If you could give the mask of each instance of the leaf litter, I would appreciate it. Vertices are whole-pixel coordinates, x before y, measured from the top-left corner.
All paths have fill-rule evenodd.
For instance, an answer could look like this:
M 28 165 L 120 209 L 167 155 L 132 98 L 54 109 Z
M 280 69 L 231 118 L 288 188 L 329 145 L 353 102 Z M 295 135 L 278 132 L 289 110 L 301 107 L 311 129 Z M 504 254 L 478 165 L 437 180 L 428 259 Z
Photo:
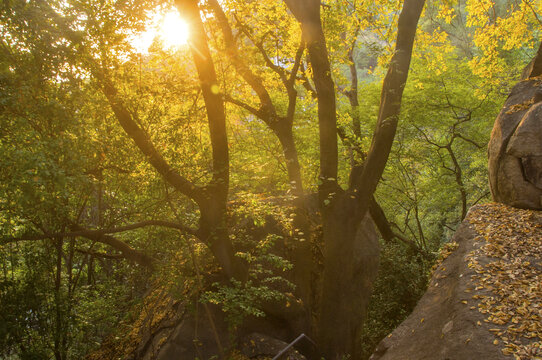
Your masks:
M 467 255 L 468 264 L 475 272 L 471 279 L 476 291 L 471 297 L 477 301 L 477 310 L 483 314 L 491 332 L 495 335 L 494 345 L 500 346 L 503 355 L 512 355 L 516 360 L 542 359 L 542 278 L 541 274 L 542 240 L 542 211 L 519 209 L 500 204 L 487 204 L 472 208 L 467 220 L 474 226 L 477 233 L 476 241 L 482 245 Z

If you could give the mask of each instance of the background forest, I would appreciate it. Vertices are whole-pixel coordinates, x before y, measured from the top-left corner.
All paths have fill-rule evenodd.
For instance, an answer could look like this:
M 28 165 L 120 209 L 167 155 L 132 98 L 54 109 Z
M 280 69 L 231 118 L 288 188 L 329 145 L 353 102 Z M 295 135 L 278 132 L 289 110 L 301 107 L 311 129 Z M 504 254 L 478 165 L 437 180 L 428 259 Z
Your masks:
M 243 318 L 265 316 L 265 301 L 291 301 L 290 296 L 305 297 L 293 270 L 299 260 L 274 250 L 279 242 L 300 250 L 310 243 L 311 270 L 325 268 L 323 244 L 318 241 L 319 221 L 298 211 L 333 205 L 335 191 L 319 197 L 326 186 L 349 186 L 367 157 L 378 118 L 383 80 L 394 54 L 402 1 L 335 0 L 318 3 L 336 101 L 337 176 L 323 177 L 319 101 L 325 99 L 318 88 L 316 58 L 308 55 L 294 1 L 203 1 L 199 6 L 195 1 L 83 0 L 1 0 L 0 13 L 0 359 L 81 359 L 105 342 L 123 338 L 130 330 L 146 295 L 163 287 L 176 297 L 221 306 L 233 331 L 242 326 Z M 487 182 L 487 145 L 493 122 L 505 98 L 539 45 L 542 20 L 541 2 L 534 0 L 445 0 L 427 2 L 419 20 L 395 140 L 374 196 L 385 219 L 381 227 L 379 268 L 359 339 L 361 357 L 368 358 L 377 343 L 408 315 L 423 292 L 438 254 L 472 205 L 490 200 Z M 140 35 L 159 24 L 158 15 L 178 10 L 189 24 L 188 42 L 172 46 L 160 35 L 143 47 Z M 224 114 L 226 138 L 217 138 L 210 120 L 213 109 Z M 200 66 L 209 66 L 209 58 L 214 62 L 215 83 L 204 80 Z M 213 231 L 204 232 L 216 211 L 224 211 Z M 194 48 L 207 44 L 202 62 L 194 61 Z M 281 228 L 281 233 L 254 234 L 265 226 Z M 214 208 L 214 199 L 224 199 L 225 208 Z M 229 281 L 216 281 L 219 272 L 224 272 Z

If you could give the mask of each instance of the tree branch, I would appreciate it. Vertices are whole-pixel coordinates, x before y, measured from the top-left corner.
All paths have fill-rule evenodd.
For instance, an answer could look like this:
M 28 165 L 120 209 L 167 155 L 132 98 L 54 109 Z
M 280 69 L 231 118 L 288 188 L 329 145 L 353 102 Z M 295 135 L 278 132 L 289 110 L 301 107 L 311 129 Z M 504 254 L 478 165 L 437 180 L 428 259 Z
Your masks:
M 140 251 L 134 249 L 126 243 L 106 234 L 123 231 L 118 228 L 105 230 L 89 230 L 77 225 L 73 225 L 72 227 L 75 231 L 60 233 L 48 233 L 31 235 L 14 238 L 5 238 L 1 240 L 1 244 L 23 241 L 33 241 L 69 237 L 82 237 L 111 246 L 113 248 L 121 252 L 123 257 L 146 267 L 152 267 L 154 259 Z
M 305 67 L 303 62 L 301 62 L 300 67 L 301 71 L 301 75 L 297 76 L 297 80 L 300 80 L 302 85 L 311 96 L 313 99 L 317 99 L 318 96 L 315 89 L 314 88 L 307 77 Z
M 273 104 L 270 96 L 267 90 L 264 86 L 261 78 L 260 78 L 252 72 L 239 55 L 238 50 L 233 35 L 232 29 L 224 12 L 217 0 L 209 0 L 208 2 L 216 16 L 220 27 L 224 35 L 224 39 L 226 46 L 226 51 L 228 56 L 231 60 L 236 70 L 251 87 L 255 92 L 259 98 L 262 106 L 262 111 L 268 114 L 270 122 L 273 122 L 277 117 L 275 108 Z
M 209 197 L 213 197 L 213 202 L 220 202 L 221 206 L 225 206 L 229 185 L 229 150 L 226 127 L 226 121 L 224 101 L 219 88 L 214 64 L 208 44 L 208 38 L 201 17 L 201 13 L 197 0 L 176 0 L 175 4 L 192 30 L 189 42 L 191 53 L 195 64 L 207 115 L 212 152 L 212 181 L 205 189 L 210 191 L 205 191 L 203 202 L 209 202 Z M 200 208 L 204 207 L 200 202 Z
M 388 220 L 387 219 L 383 210 L 373 197 L 370 205 L 369 210 L 371 217 L 375 223 L 381 235 L 385 241 L 389 242 L 395 238 L 408 245 L 414 250 L 422 255 L 426 259 L 431 259 L 431 256 L 423 249 L 417 246 L 415 242 L 393 231 Z
M 326 42 L 320 15 L 320 1 L 304 1 L 284 0 L 287 6 L 301 26 L 303 39 L 308 51 L 313 72 L 313 78 L 318 98 L 318 110 L 320 154 L 319 195 L 320 201 L 324 201 L 329 194 L 337 190 L 338 154 L 335 87 L 331 74 L 331 69 Z
M 91 231 L 81 235 L 81 236 L 90 239 L 110 246 L 120 251 L 125 258 L 135 262 L 146 267 L 153 268 L 154 259 L 142 252 L 134 249 L 124 242 L 119 240 L 112 236 L 103 234 L 96 234 Z M 77 230 L 82 231 L 80 226 L 76 225 L 73 227 Z
M 266 113 L 264 113 L 261 109 L 257 109 L 239 100 L 235 99 L 229 95 L 224 95 L 224 100 L 228 102 L 238 106 L 248 111 L 263 121 L 267 124 L 269 120 Z
M 303 54 L 305 49 L 305 45 L 303 40 L 301 40 L 300 44 L 296 52 L 296 54 L 294 62 L 294 67 L 293 65 L 292 70 L 288 79 L 288 83 L 292 85 L 295 83 L 296 77 L 301 65 L 301 62 Z
M 259 41 L 255 41 L 251 36 L 244 26 L 240 25 L 241 30 L 245 35 L 254 45 L 259 51 L 262 56 L 267 67 L 276 73 L 281 79 L 284 84 L 287 82 L 287 78 L 285 70 L 279 66 L 274 64 L 267 54 L 266 50 L 263 46 L 263 40 Z
M 144 154 L 153 167 L 173 186 L 179 191 L 197 202 L 203 199 L 204 195 L 200 189 L 173 169 L 170 166 L 156 149 L 147 133 L 141 129 L 128 110 L 118 97 L 118 92 L 106 75 L 99 71 L 100 68 L 92 58 L 85 59 L 91 70 L 92 74 L 95 76 L 103 87 L 104 94 L 113 110 L 120 124 L 128 135 L 132 138 L 136 145 Z M 63 35 L 76 44 L 82 43 L 82 37 L 76 32 L 72 30 L 65 20 L 63 16 L 59 15 L 46 1 L 39 1 L 43 8 L 53 19 L 57 25 L 61 28 Z
M 479 149 L 480 149 L 484 146 L 482 146 L 474 141 L 465 137 L 464 136 L 460 134 L 456 134 L 456 137 L 460 138 L 465 141 L 473 145 Z
M 125 257 L 121 254 L 110 254 L 98 252 L 87 250 L 79 249 L 75 249 L 75 251 L 76 251 L 83 254 L 90 255 L 95 257 L 99 257 L 111 259 L 122 259 Z
M 199 203 L 203 198 L 203 194 L 202 190 L 181 175 L 170 166 L 155 147 L 147 133 L 141 129 L 121 100 L 120 100 L 116 89 L 106 76 L 99 74 L 95 74 L 103 87 L 103 91 L 119 123 L 136 145 L 147 158 L 149 162 L 162 176 L 167 181 L 180 192 L 184 194 Z
M 399 16 L 395 52 L 391 60 L 389 68 L 383 83 L 379 113 L 375 131 L 362 175 L 358 179 L 353 190 L 359 190 L 360 217 L 364 216 L 367 210 L 371 199 L 384 170 L 394 139 L 399 118 L 402 96 L 407 79 L 418 21 L 426 0 L 405 0 L 402 11 Z
M 159 220 L 148 220 L 122 226 L 104 229 L 85 229 L 80 226 L 76 225 L 75 226 L 78 230 L 67 232 L 38 234 L 34 235 L 28 235 L 16 238 L 9 238 L 1 240 L 3 244 L 13 242 L 25 240 L 38 240 L 49 239 L 55 237 L 75 237 L 80 236 L 84 237 L 95 236 L 118 233 L 133 230 L 150 226 L 156 226 L 176 229 L 191 235 L 196 235 L 197 231 L 184 225 L 174 222 Z

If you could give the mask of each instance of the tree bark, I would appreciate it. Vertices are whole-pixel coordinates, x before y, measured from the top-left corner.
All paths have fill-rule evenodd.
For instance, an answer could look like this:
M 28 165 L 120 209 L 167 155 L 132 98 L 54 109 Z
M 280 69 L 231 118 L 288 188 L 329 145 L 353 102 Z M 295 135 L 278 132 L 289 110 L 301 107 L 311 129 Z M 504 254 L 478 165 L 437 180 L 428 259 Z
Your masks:
M 214 65 L 208 45 L 208 40 L 203 25 L 197 0 L 177 0 L 176 5 L 183 14 L 191 29 L 190 47 L 198 75 L 207 113 L 212 148 L 213 162 L 213 177 L 211 183 L 204 188 L 204 200 L 199 204 L 201 214 L 198 235 L 200 239 L 208 243 L 213 254 L 216 258 L 227 276 L 231 278 L 244 279 L 246 275 L 246 266 L 236 255 L 228 234 L 226 209 L 229 186 L 229 155 L 227 134 L 226 130 L 224 101 L 218 83 Z
M 54 300 L 55 298 L 55 314 L 54 337 L 54 351 L 55 360 L 63 360 L 62 352 L 62 340 L 65 335 L 63 330 L 62 301 L 61 291 L 62 269 L 63 245 L 63 238 L 59 237 L 55 237 L 56 257 L 55 287 Z
M 81 232 L 80 236 L 108 245 L 120 251 L 125 258 L 146 267 L 152 268 L 154 260 L 149 256 L 139 251 L 134 249 L 123 241 L 119 240 L 112 236 L 91 231 L 85 231 L 85 229 L 77 225 L 73 225 L 72 228 L 77 231 Z
M 308 51 L 313 72 L 313 76 L 318 102 L 319 135 L 320 153 L 319 198 L 320 202 L 325 201 L 329 195 L 337 190 L 338 149 L 337 134 L 335 87 L 331 74 L 331 68 L 328 57 L 326 42 L 320 17 L 320 1 L 310 0 L 284 0 L 288 7 L 301 25 L 302 33 Z
M 303 34 L 309 53 L 318 100 L 318 107 L 320 138 L 321 184 L 319 194 L 322 209 L 325 250 L 324 270 L 321 303 L 318 325 L 319 334 L 318 339 L 322 350 L 328 359 L 337 359 L 349 354 L 354 358 L 359 358 L 359 332 L 370 292 L 372 269 L 360 263 L 355 250 L 358 244 L 356 242 L 361 220 L 365 217 L 374 192 L 382 174 L 395 136 L 403 89 L 406 82 L 417 23 L 424 4 L 424 0 L 406 0 L 399 18 L 396 49 L 383 85 L 379 116 L 371 147 L 361 175 L 354 179 L 351 187 L 345 193 L 336 185 L 337 163 L 337 137 L 335 107 L 335 91 L 330 69 L 325 39 L 320 20 L 320 2 L 316 0 L 284 0 L 301 25 Z
M 412 249 L 417 252 L 421 254 L 425 259 L 431 260 L 431 256 L 423 249 L 418 246 L 413 240 L 409 239 L 402 235 L 393 231 L 389 222 L 385 215 L 383 210 L 374 198 L 373 199 L 369 208 L 369 212 L 383 239 L 387 242 L 397 239 L 406 244 Z
M 370 202 L 370 198 L 374 192 L 385 167 L 393 142 L 397 126 L 401 103 L 402 95 L 408 74 L 415 35 L 418 21 L 425 2 L 424 0 L 406 0 L 399 18 L 395 52 L 391 60 L 387 74 L 384 80 L 381 96 L 380 107 L 377 123 L 368 155 L 362 174 L 355 182 L 353 190 L 357 190 L 360 194 L 358 200 L 362 205 L 365 212 Z
M 296 61 L 289 79 L 283 69 L 273 64 L 269 59 L 262 46 L 257 46 L 272 70 L 279 73 L 288 94 L 288 108 L 286 116 L 282 116 L 277 113 L 276 107 L 271 98 L 261 78 L 255 74 L 243 60 L 240 56 L 234 38 L 232 30 L 225 13 L 217 0 L 208 0 L 217 18 L 224 37 L 227 55 L 231 60 L 236 70 L 250 87 L 254 90 L 260 101 L 260 109 L 254 109 L 247 105 L 239 101 L 231 101 L 234 103 L 250 111 L 264 122 L 273 132 L 279 140 L 285 157 L 287 170 L 292 192 L 294 196 L 303 197 L 303 188 L 300 167 L 292 129 L 296 103 L 297 95 L 295 88 L 295 76 L 298 71 L 304 46 L 300 46 L 296 54 Z

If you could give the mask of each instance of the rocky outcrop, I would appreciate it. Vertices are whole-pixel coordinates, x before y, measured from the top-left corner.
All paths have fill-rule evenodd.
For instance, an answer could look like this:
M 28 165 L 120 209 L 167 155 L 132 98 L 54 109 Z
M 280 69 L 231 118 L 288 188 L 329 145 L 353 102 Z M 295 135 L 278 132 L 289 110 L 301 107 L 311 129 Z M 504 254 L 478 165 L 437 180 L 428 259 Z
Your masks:
M 158 286 L 146 296 L 139 310 L 139 315 L 133 323 L 124 326 L 132 330 L 122 336 L 109 337 L 98 349 L 87 356 L 85 360 L 109 360 L 113 359 L 136 360 L 210 359 L 220 353 L 221 349 L 227 348 L 231 345 L 222 311 L 216 306 L 208 305 L 206 310 L 201 303 L 192 304 L 189 298 L 182 301 L 174 298 L 167 289 Z
M 526 79 L 517 84 L 512 90 L 495 122 L 492 132 L 488 150 L 489 160 L 489 176 L 491 192 L 495 201 L 521 208 L 542 209 L 542 67 L 542 53 L 539 49 L 539 54 L 525 70 L 524 75 Z
M 379 344 L 370 360 L 412 360 L 523 359 L 540 359 L 542 355 L 542 295 L 541 268 L 542 252 L 542 212 L 518 209 L 498 204 L 489 204 L 472 208 L 452 239 L 444 255 L 448 255 L 435 270 L 426 293 L 420 300 L 412 314 L 394 331 Z
M 260 333 L 253 333 L 246 336 L 241 343 L 240 349 L 241 353 L 249 359 L 269 359 L 274 357 L 282 351 L 286 350 L 283 355 L 283 359 L 294 360 L 306 360 L 306 358 L 293 348 L 286 349 L 289 344 L 287 343 Z

